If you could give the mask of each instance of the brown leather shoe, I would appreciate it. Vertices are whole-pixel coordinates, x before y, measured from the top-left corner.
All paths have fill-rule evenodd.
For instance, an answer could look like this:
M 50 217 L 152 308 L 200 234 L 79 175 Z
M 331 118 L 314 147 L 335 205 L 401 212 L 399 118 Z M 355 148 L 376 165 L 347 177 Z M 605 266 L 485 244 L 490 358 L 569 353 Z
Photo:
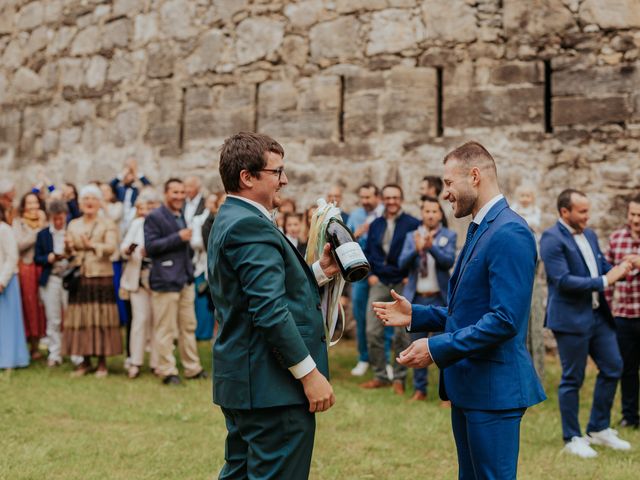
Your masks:
M 361 388 L 368 389 L 374 389 L 387 387 L 391 386 L 389 382 L 384 382 L 378 379 L 375 378 L 361 384 L 360 385 Z
M 426 394 L 420 391 L 415 391 L 415 392 L 410 399 L 410 401 L 425 401 L 427 397 Z
M 403 382 L 399 381 L 394 381 L 393 384 L 393 389 L 394 393 L 401 396 L 405 394 L 405 390 Z

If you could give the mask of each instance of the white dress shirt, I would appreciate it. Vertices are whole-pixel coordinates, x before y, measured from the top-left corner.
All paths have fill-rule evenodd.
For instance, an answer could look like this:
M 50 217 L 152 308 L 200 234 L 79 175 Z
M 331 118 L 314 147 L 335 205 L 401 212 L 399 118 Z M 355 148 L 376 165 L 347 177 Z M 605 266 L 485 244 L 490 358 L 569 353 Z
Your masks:
M 315 362 L 309 354 L 304 360 L 288 368 L 296 379 L 299 379 L 305 376 L 317 367 Z M 228 194 L 226 198 L 234 198 L 245 202 L 255 207 L 256 208 L 275 224 L 274 215 L 270 214 L 268 210 L 262 205 L 254 201 L 244 197 Z M 312 270 L 319 286 L 323 286 L 331 280 L 331 278 L 327 277 L 320 266 L 320 262 L 316 261 L 312 266 Z
M 572 234 L 575 241 L 589 270 L 591 277 L 593 278 L 602 277 L 603 287 L 604 289 L 609 285 L 605 275 L 600 276 L 598 270 L 595 254 L 584 233 L 576 233 L 574 228 L 567 224 L 563 219 L 559 219 L 559 222 Z M 599 292 L 595 290 L 592 294 L 592 305 L 595 310 L 599 307 Z
M 185 220 L 188 227 L 190 228 L 191 226 L 199 204 L 203 197 L 200 191 L 193 199 L 189 200 L 188 198 L 185 200 L 184 215 Z

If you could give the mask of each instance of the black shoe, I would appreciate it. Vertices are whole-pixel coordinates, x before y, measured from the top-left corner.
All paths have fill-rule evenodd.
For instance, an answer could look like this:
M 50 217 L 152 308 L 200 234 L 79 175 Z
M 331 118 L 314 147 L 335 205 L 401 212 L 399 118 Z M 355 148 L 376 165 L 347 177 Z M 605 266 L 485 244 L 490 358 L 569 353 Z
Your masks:
M 179 376 L 175 375 L 167 375 L 161 382 L 165 385 L 180 385 L 181 383 Z
M 189 377 L 187 377 L 188 380 L 205 379 L 209 378 L 208 377 L 208 373 L 203 370 L 202 369 L 199 373 L 193 376 Z
M 619 422 L 619 426 L 622 428 L 628 428 L 636 430 L 638 430 L 640 426 L 639 423 L 632 423 L 625 419 L 623 419 Z

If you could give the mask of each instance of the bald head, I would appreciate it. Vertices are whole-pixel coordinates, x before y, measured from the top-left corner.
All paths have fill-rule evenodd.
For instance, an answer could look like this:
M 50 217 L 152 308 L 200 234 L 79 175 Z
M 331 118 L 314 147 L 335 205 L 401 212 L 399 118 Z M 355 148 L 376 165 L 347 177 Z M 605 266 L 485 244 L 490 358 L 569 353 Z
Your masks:
M 185 192 L 187 196 L 190 200 L 196 197 L 200 192 L 202 184 L 200 178 L 195 176 L 188 176 L 184 181 Z

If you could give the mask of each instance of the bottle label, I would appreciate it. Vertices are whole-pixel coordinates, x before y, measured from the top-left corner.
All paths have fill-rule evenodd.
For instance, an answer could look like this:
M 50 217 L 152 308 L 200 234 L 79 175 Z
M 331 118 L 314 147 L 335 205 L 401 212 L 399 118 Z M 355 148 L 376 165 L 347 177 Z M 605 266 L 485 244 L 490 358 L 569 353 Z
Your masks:
M 342 245 L 335 249 L 335 252 L 340 260 L 344 268 L 347 269 L 354 264 L 367 261 L 362 250 L 360 246 L 357 242 L 349 242 Z

